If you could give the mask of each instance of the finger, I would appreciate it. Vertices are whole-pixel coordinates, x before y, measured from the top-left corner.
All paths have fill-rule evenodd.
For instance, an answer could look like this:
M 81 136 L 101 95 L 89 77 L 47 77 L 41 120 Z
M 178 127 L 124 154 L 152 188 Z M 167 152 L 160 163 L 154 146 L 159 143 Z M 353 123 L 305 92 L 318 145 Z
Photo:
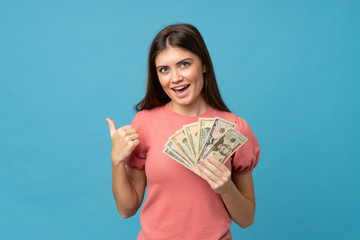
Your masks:
M 201 164 L 198 165 L 198 166 L 200 170 L 200 171 L 203 175 L 204 177 L 205 175 L 208 180 L 209 180 L 214 184 L 218 181 L 219 178 L 211 171 Z M 211 183 L 209 181 L 207 182 Z
M 212 186 L 216 183 L 216 179 L 214 182 L 213 177 L 211 177 L 211 175 L 213 176 L 213 174 L 205 168 L 200 164 L 199 163 L 198 168 L 203 179 L 205 180 Z
M 140 142 L 139 139 L 137 139 L 131 142 L 132 146 L 131 149 L 134 150 L 139 143 Z
M 136 130 L 134 128 L 133 129 L 131 125 L 126 125 L 122 127 L 117 130 L 118 131 L 120 135 L 124 136 L 134 134 L 132 133 L 136 133 Z
M 137 139 L 138 139 L 139 135 L 136 133 L 130 135 L 126 135 L 125 140 L 129 141 L 133 141 Z
M 125 134 L 126 135 L 131 135 L 136 133 L 136 129 L 132 128 L 129 124 L 129 127 L 125 129 L 124 128 Z
M 110 135 L 113 136 L 113 135 L 116 131 L 116 127 L 114 121 L 109 118 L 104 119 L 108 122 L 110 131 Z
M 207 160 L 208 163 L 213 165 L 213 166 L 217 169 L 213 171 L 216 176 L 223 181 L 226 182 L 231 178 L 231 171 L 223 164 L 216 159 L 212 158 L 208 158 Z
M 201 160 L 201 162 L 202 166 L 217 177 L 219 177 L 220 178 L 223 174 L 223 172 L 216 166 L 207 160 Z
M 218 169 L 222 172 L 224 172 L 228 171 L 228 168 L 223 164 L 219 161 L 213 158 L 209 157 L 208 156 L 207 160 Z

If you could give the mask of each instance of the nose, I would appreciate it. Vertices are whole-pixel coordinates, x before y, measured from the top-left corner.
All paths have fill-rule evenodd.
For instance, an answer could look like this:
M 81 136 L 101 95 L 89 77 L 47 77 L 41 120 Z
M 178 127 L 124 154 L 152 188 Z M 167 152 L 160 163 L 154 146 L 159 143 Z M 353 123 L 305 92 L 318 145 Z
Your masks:
M 177 70 L 172 71 L 172 83 L 175 84 L 179 83 L 183 80 L 183 76 L 182 75 L 179 71 L 180 70 L 175 69 Z

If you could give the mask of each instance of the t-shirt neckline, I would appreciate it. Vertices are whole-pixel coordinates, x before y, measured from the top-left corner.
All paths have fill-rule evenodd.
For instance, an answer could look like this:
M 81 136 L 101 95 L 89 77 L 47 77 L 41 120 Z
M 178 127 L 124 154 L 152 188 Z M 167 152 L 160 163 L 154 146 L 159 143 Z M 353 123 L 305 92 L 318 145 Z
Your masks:
M 186 119 L 197 119 L 197 118 L 210 116 L 211 114 L 215 109 L 210 106 L 206 111 L 201 114 L 200 114 L 196 116 L 190 116 L 182 115 L 171 110 L 170 106 L 169 108 L 169 103 L 167 103 L 163 106 L 163 110 L 168 114 L 172 116 L 178 117 Z

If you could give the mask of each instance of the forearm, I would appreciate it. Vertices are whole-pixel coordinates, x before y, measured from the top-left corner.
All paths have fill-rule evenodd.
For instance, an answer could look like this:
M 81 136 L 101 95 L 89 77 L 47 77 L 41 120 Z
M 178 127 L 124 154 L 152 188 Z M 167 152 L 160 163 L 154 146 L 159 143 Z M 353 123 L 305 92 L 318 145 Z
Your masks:
M 135 189 L 129 180 L 127 174 L 126 168 L 124 162 L 112 167 L 112 189 L 118 211 L 122 217 L 127 218 L 133 216 L 137 211 L 140 205 L 137 193 L 136 193 Z
M 243 228 L 245 228 L 249 226 L 254 222 L 255 212 L 255 203 L 251 200 L 243 195 L 241 193 L 236 187 L 235 184 L 231 183 L 230 189 L 226 194 L 222 194 L 221 196 L 230 216 L 236 224 Z

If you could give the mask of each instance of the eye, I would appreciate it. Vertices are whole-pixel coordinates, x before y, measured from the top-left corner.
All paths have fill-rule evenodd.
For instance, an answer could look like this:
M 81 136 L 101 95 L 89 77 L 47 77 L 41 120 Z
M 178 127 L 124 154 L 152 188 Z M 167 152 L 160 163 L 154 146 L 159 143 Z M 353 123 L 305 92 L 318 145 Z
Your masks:
M 181 67 L 186 67 L 190 65 L 190 63 L 188 62 L 182 62 L 181 65 Z
M 158 70 L 160 73 L 164 73 L 168 71 L 168 68 L 166 67 L 161 67 L 163 68 L 159 68 Z

